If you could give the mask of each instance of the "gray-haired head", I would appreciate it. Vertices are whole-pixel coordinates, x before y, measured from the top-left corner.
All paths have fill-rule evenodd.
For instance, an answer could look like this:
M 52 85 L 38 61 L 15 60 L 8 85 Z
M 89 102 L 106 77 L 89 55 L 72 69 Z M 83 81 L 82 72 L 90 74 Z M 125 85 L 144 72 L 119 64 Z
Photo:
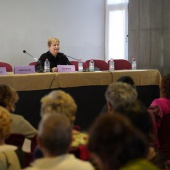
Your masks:
M 137 93 L 136 89 L 132 86 L 126 83 L 119 82 L 115 82 L 115 83 L 110 84 L 107 89 L 105 93 L 105 97 L 108 103 L 109 103 L 111 108 L 113 109 L 111 110 L 116 110 L 116 109 L 125 105 L 126 104 L 134 102 L 137 98 Z

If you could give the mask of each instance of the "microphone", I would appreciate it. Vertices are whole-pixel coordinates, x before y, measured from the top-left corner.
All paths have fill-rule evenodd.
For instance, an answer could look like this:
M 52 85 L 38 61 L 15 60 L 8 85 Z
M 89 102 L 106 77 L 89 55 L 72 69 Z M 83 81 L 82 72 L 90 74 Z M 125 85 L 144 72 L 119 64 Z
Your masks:
M 38 59 L 34 57 L 30 54 L 25 51 L 27 50 L 23 50 L 23 53 L 25 53 L 33 58 L 34 58 L 34 60 L 38 61 Z

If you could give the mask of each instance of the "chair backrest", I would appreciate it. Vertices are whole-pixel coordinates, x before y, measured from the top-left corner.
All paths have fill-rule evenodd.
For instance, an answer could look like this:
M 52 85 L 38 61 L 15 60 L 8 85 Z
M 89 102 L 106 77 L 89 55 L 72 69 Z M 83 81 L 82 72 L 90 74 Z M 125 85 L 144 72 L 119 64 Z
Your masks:
M 163 116 L 163 114 L 159 106 L 157 105 L 153 105 L 155 106 L 150 106 L 147 110 L 151 118 L 152 123 L 152 127 L 153 141 L 154 139 L 153 143 L 155 147 L 159 148 L 160 146 L 159 140 L 158 137 L 158 128 L 160 127 L 162 118 Z
M 102 71 L 107 70 L 109 70 L 109 66 L 108 63 L 103 60 L 99 60 L 93 59 L 94 63 L 94 66 L 98 68 Z M 90 60 L 86 60 L 88 61 L 85 61 L 85 69 L 89 67 L 89 64 Z
M 169 133 L 170 127 L 170 113 L 166 114 L 164 114 L 163 118 L 162 118 L 160 127 L 158 129 L 158 137 L 160 145 L 160 148 L 159 148 L 161 152 L 165 155 L 165 159 L 170 160 L 170 137 Z
M 170 125 L 170 113 L 165 114 L 164 115 L 159 107 L 160 106 L 154 105 L 156 106 L 151 106 L 147 109 L 149 114 L 150 114 L 153 126 L 152 133 L 153 133 L 154 141 L 155 146 L 159 148 L 159 149 L 163 154 L 166 160 L 170 160 L 170 137 L 169 133 Z
M 78 71 L 78 61 L 70 61 L 71 66 L 72 65 L 76 65 L 75 66 L 76 71 Z M 84 61 L 83 64 L 83 70 L 85 66 L 85 65 Z
M 76 71 L 78 71 L 78 61 L 70 61 L 71 66 L 72 65 L 76 65 L 75 66 Z
M 121 59 L 114 59 L 115 69 L 116 70 L 130 69 L 132 69 L 131 63 L 127 60 Z M 109 59 L 108 63 L 108 65 L 110 61 Z
M 16 134 L 10 134 L 10 135 L 5 141 L 6 144 L 14 145 L 20 148 L 23 148 L 23 145 L 25 140 L 25 136 L 21 134 L 18 134 L 14 133 Z M 23 168 L 27 167 L 33 159 L 33 155 L 34 151 L 37 146 L 36 135 L 31 139 L 30 138 L 31 142 L 31 147 L 30 145 L 31 149 L 30 147 L 31 151 L 30 149 L 31 152 L 25 152 L 24 150 L 24 163 L 23 167 L 24 166 Z
M 13 70 L 12 66 L 8 63 L 2 62 L 0 62 L 0 67 L 6 67 L 7 72 L 12 72 Z
M 5 143 L 12 145 L 14 145 L 18 147 L 21 147 L 21 149 L 23 145 L 25 140 L 25 136 L 22 134 L 12 133 L 14 134 L 10 134 L 10 135 L 5 141 Z M 36 134 L 34 137 L 30 139 L 31 141 L 31 149 L 30 147 L 31 151 L 32 152 L 33 152 L 37 145 L 36 136 Z
M 29 64 L 29 65 L 33 65 L 36 66 L 37 64 L 37 62 L 32 62 L 30 63 Z
M 5 141 L 5 143 L 12 145 L 19 146 L 17 147 L 22 147 L 25 139 L 25 136 L 21 134 L 10 134 L 10 135 Z

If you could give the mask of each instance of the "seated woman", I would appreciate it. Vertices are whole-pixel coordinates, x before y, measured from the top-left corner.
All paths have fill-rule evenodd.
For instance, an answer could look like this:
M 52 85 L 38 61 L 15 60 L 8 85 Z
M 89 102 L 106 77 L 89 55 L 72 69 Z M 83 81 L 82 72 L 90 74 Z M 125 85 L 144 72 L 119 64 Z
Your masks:
M 112 114 L 104 114 L 100 116 L 96 119 L 94 123 L 91 127 L 89 133 L 89 140 L 88 145 L 90 152 L 91 150 L 91 155 L 93 162 L 97 169 L 110 170 L 130 170 L 134 169 L 141 170 L 145 169 L 152 170 L 157 170 L 159 169 L 146 159 L 147 153 L 148 155 L 149 145 L 144 135 L 133 126 L 127 118 L 115 112 Z
M 32 138 L 37 134 L 37 130 L 23 117 L 19 115 L 14 113 L 10 113 L 10 117 L 12 121 L 11 128 L 11 133 L 20 134 L 24 135 L 27 138 Z M 19 98 L 17 93 L 14 89 L 9 86 L 4 84 L 0 84 L 0 106 L 4 107 L 5 108 L 10 112 L 13 112 L 15 109 L 15 104 L 18 100 Z
M 165 114 L 170 113 L 170 74 L 167 75 L 162 78 L 161 85 L 161 90 L 160 88 L 162 96 L 160 98 L 153 100 L 153 103 L 152 101 L 151 106 L 153 106 L 158 105 L 164 115 Z
M 50 38 L 49 38 L 47 43 L 49 51 L 46 51 L 48 52 L 42 54 L 39 59 L 38 61 L 39 61 L 36 66 L 36 71 L 38 72 L 42 72 L 44 69 L 44 63 L 47 58 L 50 63 L 50 70 L 51 72 L 55 72 L 59 71 L 57 69 L 57 65 L 70 65 L 70 62 L 67 57 L 64 53 L 61 53 L 59 52 L 60 48 L 60 42 L 58 38 L 52 37 Z
M 77 106 L 73 98 L 67 93 L 63 91 L 59 90 L 57 90 L 50 92 L 48 95 L 44 96 L 41 100 L 41 114 L 42 118 L 45 114 L 55 113 L 58 114 L 58 113 L 66 115 L 70 121 L 73 127 L 72 133 L 72 137 L 73 139 L 71 145 L 71 150 L 72 150 L 79 147 L 79 146 L 86 145 L 87 143 L 87 139 L 88 137 L 86 133 L 83 133 L 75 129 L 74 128 L 74 122 L 76 117 L 77 107 Z M 42 157 L 42 156 L 40 153 L 40 151 L 36 150 L 35 154 L 35 158 Z M 38 153 L 39 151 L 39 155 Z
M 11 120 L 10 113 L 4 108 L 0 106 L 0 161 L 1 159 L 0 165 L 0 169 L 3 170 L 18 170 L 22 168 L 24 164 L 23 160 L 24 156 L 22 151 L 20 149 L 13 145 L 9 145 L 5 144 L 5 140 L 10 134 L 11 124 Z
M 152 101 L 150 108 L 149 106 L 148 111 L 149 112 L 152 118 L 153 122 L 153 129 L 155 136 L 155 142 L 164 155 L 166 160 L 168 160 L 170 163 L 170 138 L 169 133 L 170 123 L 169 125 L 170 117 L 170 73 L 162 78 L 160 92 L 161 90 L 161 97 Z

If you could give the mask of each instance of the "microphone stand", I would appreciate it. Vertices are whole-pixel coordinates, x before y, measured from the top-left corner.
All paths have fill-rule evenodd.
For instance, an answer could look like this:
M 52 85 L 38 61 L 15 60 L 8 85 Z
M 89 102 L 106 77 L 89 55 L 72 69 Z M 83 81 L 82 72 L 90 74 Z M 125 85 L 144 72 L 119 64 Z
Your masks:
M 33 58 L 34 58 L 34 60 L 38 61 L 38 59 L 34 57 L 30 54 L 25 51 L 27 50 L 23 50 L 23 53 L 25 53 Z
M 71 58 L 78 61 L 80 60 L 73 57 L 67 56 L 66 54 L 66 57 Z
M 43 67 L 42 69 L 41 61 L 34 57 L 30 54 L 25 51 L 27 50 L 23 50 L 23 53 L 25 53 L 31 57 L 35 59 L 34 60 L 38 61 L 37 62 L 37 66 L 34 66 L 38 68 L 36 71 L 42 73 L 40 72 L 44 72 Z

